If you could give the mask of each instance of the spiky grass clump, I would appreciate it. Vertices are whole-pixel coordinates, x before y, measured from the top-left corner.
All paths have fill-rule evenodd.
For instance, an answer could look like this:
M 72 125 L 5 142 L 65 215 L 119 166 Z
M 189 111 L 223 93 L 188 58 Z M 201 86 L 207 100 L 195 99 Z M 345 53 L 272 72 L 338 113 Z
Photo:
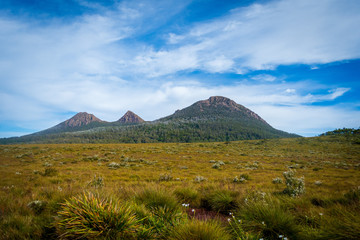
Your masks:
M 135 200 L 140 203 L 144 204 L 147 208 L 151 209 L 166 208 L 170 210 L 176 211 L 179 207 L 179 203 L 178 203 L 176 198 L 170 193 L 160 188 L 148 188 L 138 192 L 135 196 Z
M 181 187 L 183 188 L 179 188 L 175 189 L 174 193 L 175 195 L 178 199 L 180 201 L 183 203 L 189 204 L 192 206 L 199 204 L 197 202 L 199 196 L 199 192 L 196 189 L 188 187 Z
M 207 209 L 227 214 L 238 207 L 238 203 L 236 198 L 236 194 L 237 193 L 226 190 L 215 190 L 215 191 L 205 196 L 202 200 L 202 207 L 207 208 Z
M 62 209 L 58 213 L 60 219 L 57 223 L 57 227 L 60 234 L 60 238 L 65 239 L 81 239 L 85 238 L 90 239 L 96 239 L 100 238 L 111 239 L 132 239 L 137 225 L 135 215 L 128 206 L 118 204 L 111 200 L 112 199 L 102 198 L 96 194 L 86 193 L 79 197 L 73 197 L 68 200 L 62 205 Z
M 135 197 L 135 202 L 139 205 L 135 208 L 136 216 L 140 219 L 144 227 L 138 235 L 139 239 L 150 239 L 151 236 L 155 237 L 154 239 L 162 238 L 166 239 L 168 235 L 171 228 L 180 224 L 184 223 L 187 219 L 187 215 L 181 211 L 179 204 L 176 199 L 171 193 L 164 190 L 160 188 L 148 188 L 150 189 L 145 189 L 137 193 Z
M 206 221 L 192 220 L 185 224 L 179 225 L 171 231 L 169 239 L 174 240 L 228 240 L 232 238 L 226 231 L 218 222 L 212 221 Z
M 350 210 L 345 208 L 339 204 L 331 211 L 330 216 L 323 215 L 322 218 L 323 223 L 322 226 L 322 235 L 321 239 L 352 240 L 359 239 L 360 235 L 360 207 L 356 207 Z
M 252 231 L 257 232 L 266 239 L 279 239 L 280 234 L 281 235 L 293 240 L 299 239 L 300 229 L 295 220 L 294 216 L 284 209 L 283 209 L 279 203 L 271 200 L 267 200 L 266 202 L 262 201 L 255 201 L 249 202 L 243 206 L 240 212 L 240 218 L 244 220 L 244 229 Z

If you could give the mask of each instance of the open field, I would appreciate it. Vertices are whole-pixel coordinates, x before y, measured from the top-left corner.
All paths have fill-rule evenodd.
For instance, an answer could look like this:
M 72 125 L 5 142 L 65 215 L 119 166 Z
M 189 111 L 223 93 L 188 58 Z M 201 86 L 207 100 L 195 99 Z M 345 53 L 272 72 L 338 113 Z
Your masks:
M 0 239 L 54 239 L 58 238 L 119 239 L 321 239 L 358 239 L 360 232 L 360 143 L 358 136 L 325 136 L 314 138 L 299 138 L 210 143 L 123 144 L 12 145 L 0 146 Z M 128 226 L 99 228 L 106 220 L 92 219 L 88 214 L 87 221 L 100 221 L 96 227 L 85 224 L 89 230 L 81 232 L 79 226 L 68 222 L 81 214 L 78 208 L 81 201 L 86 205 L 86 201 L 92 202 L 91 209 L 100 209 L 96 216 L 112 212 L 117 216 L 126 210 L 129 215 Z M 294 171 L 290 180 L 286 181 L 283 172 Z M 222 236 L 211 235 L 211 228 Z M 205 231 L 210 235 L 195 238 Z M 292 178 L 294 186 L 286 186 L 286 182 L 291 185 Z M 149 198 L 156 199 L 150 205 Z

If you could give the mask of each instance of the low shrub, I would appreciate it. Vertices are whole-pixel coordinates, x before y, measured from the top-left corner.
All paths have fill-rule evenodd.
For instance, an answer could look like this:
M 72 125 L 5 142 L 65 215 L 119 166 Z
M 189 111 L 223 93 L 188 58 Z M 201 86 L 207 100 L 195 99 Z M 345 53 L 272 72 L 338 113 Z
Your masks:
M 88 187 L 89 186 L 96 188 L 102 188 L 104 185 L 104 181 L 103 177 L 96 177 L 96 174 L 93 179 L 88 183 Z
M 108 168 L 110 169 L 114 169 L 114 170 L 119 168 L 122 166 L 120 164 L 115 162 L 112 162 L 108 164 Z
M 283 183 L 283 180 L 281 178 L 277 177 L 278 178 L 274 178 L 272 181 L 273 184 L 279 184 Z
M 170 173 L 166 173 L 164 174 L 160 174 L 159 179 L 159 181 L 170 181 L 174 178 L 173 177 Z
M 283 173 L 283 175 L 285 179 L 286 187 L 283 192 L 293 197 L 295 197 L 305 193 L 305 182 L 303 177 L 299 178 L 295 178 L 295 175 L 296 171 L 294 170 L 290 170 L 288 171 Z
M 201 176 L 197 176 L 194 178 L 194 182 L 202 182 L 207 180 L 205 177 Z

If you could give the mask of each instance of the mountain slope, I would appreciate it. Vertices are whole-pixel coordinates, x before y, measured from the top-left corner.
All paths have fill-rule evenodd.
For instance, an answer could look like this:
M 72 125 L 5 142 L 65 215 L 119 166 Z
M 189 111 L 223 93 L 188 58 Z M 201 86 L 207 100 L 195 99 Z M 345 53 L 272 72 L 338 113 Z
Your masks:
M 225 97 L 215 96 L 205 100 L 199 101 L 186 108 L 177 111 L 172 115 L 150 122 L 146 122 L 138 116 L 130 111 L 117 121 L 111 123 L 105 122 L 90 114 L 82 116 L 83 113 L 47 130 L 18 138 L 6 139 L 0 139 L 0 143 L 119 143 L 124 142 L 128 143 L 147 142 L 196 142 L 219 141 L 227 141 L 253 139 L 299 137 L 297 134 L 291 134 L 273 128 L 263 119 L 258 115 L 247 108 Z

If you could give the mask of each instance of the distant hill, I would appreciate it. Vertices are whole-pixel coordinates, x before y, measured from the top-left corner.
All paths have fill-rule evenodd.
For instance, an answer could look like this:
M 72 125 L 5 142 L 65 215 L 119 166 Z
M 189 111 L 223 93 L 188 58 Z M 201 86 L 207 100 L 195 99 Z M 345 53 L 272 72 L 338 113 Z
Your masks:
M 129 111 L 116 122 L 106 122 L 99 119 L 92 114 L 84 113 L 78 113 L 73 117 L 49 129 L 21 137 L 0 139 L 0 144 L 15 143 L 107 143 L 174 142 L 196 142 L 219 141 L 229 141 L 250 139 L 281 138 L 300 137 L 299 135 L 293 134 L 278 130 L 274 128 L 258 115 L 247 108 L 227 98 L 219 96 L 215 96 L 205 100 L 199 101 L 186 108 L 177 111 L 172 115 L 153 121 L 147 122 L 133 112 Z

